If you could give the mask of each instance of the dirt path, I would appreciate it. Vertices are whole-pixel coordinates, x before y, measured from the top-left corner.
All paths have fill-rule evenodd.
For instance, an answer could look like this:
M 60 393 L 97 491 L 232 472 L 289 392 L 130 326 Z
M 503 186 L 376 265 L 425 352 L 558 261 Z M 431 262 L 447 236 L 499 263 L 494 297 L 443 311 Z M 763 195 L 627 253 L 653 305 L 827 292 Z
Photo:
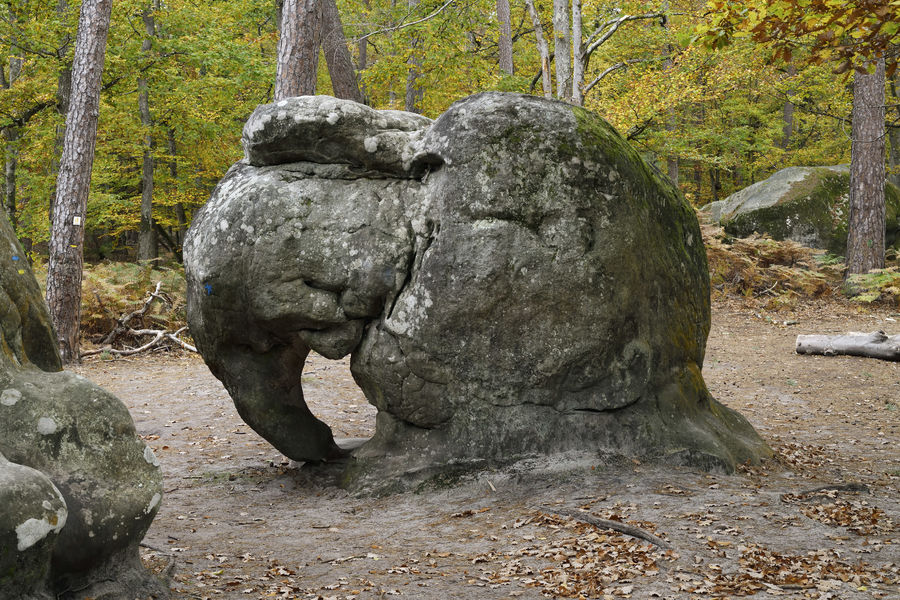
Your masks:
M 848 304 L 821 303 L 800 313 L 758 313 L 735 303 L 716 303 L 704 374 L 713 395 L 747 416 L 781 456 L 777 462 L 730 477 L 636 464 L 609 466 L 581 464 L 541 476 L 524 466 L 514 471 L 485 473 L 452 489 L 374 499 L 356 499 L 290 463 L 240 421 L 225 391 L 196 356 L 152 357 L 85 364 L 79 371 L 118 395 L 131 408 L 138 430 L 155 449 L 164 468 L 166 492 L 163 506 L 146 539 L 145 561 L 157 568 L 174 558 L 174 598 L 480 598 L 722 598 L 739 596 L 801 598 L 900 598 L 900 364 L 858 358 L 797 356 L 793 351 L 796 334 L 883 330 L 900 334 L 900 316 L 889 311 L 863 312 Z M 374 414 L 351 379 L 345 362 L 318 358 L 307 363 L 303 385 L 310 407 L 343 438 L 372 435 Z M 588 508 L 597 517 L 631 522 L 666 539 L 674 550 L 667 551 L 610 530 L 601 530 L 552 514 L 554 509 Z M 802 494 L 823 486 L 844 487 Z

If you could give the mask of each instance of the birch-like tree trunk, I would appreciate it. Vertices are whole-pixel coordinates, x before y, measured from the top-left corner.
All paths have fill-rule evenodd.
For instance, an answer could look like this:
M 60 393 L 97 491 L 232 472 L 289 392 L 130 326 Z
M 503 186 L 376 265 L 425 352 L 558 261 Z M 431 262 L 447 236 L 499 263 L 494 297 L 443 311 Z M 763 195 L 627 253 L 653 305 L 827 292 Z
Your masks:
M 318 0 L 284 0 L 283 5 L 278 50 L 274 96 L 275 101 L 289 97 L 315 94 L 320 40 L 320 16 Z
M 359 74 L 362 74 L 368 66 L 367 58 L 368 42 L 368 38 L 358 40 L 357 45 L 358 58 L 357 63 L 357 70 Z M 364 83 L 360 82 L 360 91 L 365 103 L 368 96 L 368 91 L 366 88 Z M 363 3 L 367 11 L 370 9 L 370 0 L 364 0 Z
M 405 94 L 404 109 L 409 112 L 421 113 L 422 107 L 422 103 L 424 96 L 424 91 L 419 80 L 421 74 L 422 60 L 420 52 L 421 42 L 420 37 L 414 33 L 409 36 L 410 56 L 407 61 L 408 67 Z M 418 6 L 420 0 L 408 0 L 408 6 L 411 12 Z
M 5 144 L 4 153 L 4 188 L 3 192 L 4 198 L 4 206 L 8 217 L 11 224 L 15 227 L 17 219 L 17 177 L 18 155 L 18 140 L 20 136 L 20 132 L 18 127 L 12 125 L 4 128 L 2 133 Z
M 514 74 L 514 69 L 512 48 L 511 17 L 510 5 L 509 0 L 496 0 L 496 7 L 499 29 L 498 43 L 499 59 L 499 67 L 502 72 L 508 75 Z
M 779 145 L 782 150 L 787 150 L 790 145 L 792 139 L 794 127 L 794 118 L 795 106 L 789 99 L 784 102 L 782 109 L 782 139 Z M 787 65 L 787 74 L 789 78 L 794 78 L 797 74 L 797 68 L 792 64 Z M 786 91 L 789 96 L 795 92 L 794 88 L 790 88 Z
M 149 84 L 145 76 L 141 75 L 138 80 L 138 103 L 140 119 L 144 132 L 142 170 L 142 195 L 138 236 L 137 261 L 144 261 L 153 259 L 158 256 L 158 247 L 156 233 L 153 226 L 154 164 L 153 153 L 152 119 L 150 111 Z M 141 50 L 143 55 L 148 55 L 152 49 L 153 42 L 156 32 L 154 13 L 158 8 L 158 0 L 143 6 L 142 15 L 146 36 L 142 42 Z
M 112 0 L 82 0 L 72 68 L 72 88 L 61 161 L 56 187 L 57 196 L 53 212 L 47 280 L 47 301 L 63 361 L 69 363 L 79 359 L 81 293 L 85 216 L 96 141 L 102 68 L 104 63 Z
M 553 14 L 554 46 L 557 86 L 557 98 L 563 100 L 571 100 L 572 95 L 571 46 L 571 38 L 568 0 L 553 0 Z
M 528 11 L 532 21 L 536 42 L 541 60 L 541 77 L 543 94 L 545 98 L 552 98 L 552 82 L 550 68 L 550 58 L 549 49 L 543 29 L 539 14 L 536 9 L 533 0 L 525 0 Z
M 854 73 L 853 94 L 850 187 L 850 207 L 846 263 L 849 274 L 865 273 L 873 269 L 884 267 L 885 239 L 885 197 L 884 193 L 885 171 L 885 109 L 884 105 L 885 69 L 884 59 L 879 59 L 873 73 L 859 72 Z
M 335 97 L 363 103 L 364 99 L 360 89 L 356 72 L 348 47 L 337 5 L 335 0 L 319 0 L 321 23 L 321 41 Z
M 585 67 L 583 41 L 582 10 L 582 5 L 581 0 L 572 0 L 572 42 L 573 56 L 572 79 L 572 88 L 571 99 L 574 104 L 582 106 L 584 101 L 584 97 L 583 88 Z

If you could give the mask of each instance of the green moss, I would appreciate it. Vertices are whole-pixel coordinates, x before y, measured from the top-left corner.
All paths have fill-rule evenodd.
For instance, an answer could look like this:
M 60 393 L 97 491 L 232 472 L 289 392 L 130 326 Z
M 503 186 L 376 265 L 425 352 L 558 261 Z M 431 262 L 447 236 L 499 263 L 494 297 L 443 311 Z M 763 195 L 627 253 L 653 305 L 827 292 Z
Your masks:
M 788 192 L 774 205 L 737 216 L 722 223 L 727 234 L 739 237 L 746 237 L 754 233 L 765 234 L 777 240 L 792 239 L 807 245 L 823 248 L 834 254 L 843 254 L 846 248 L 849 214 L 849 174 L 834 172 L 828 168 L 814 169 L 806 178 L 793 184 Z M 885 186 L 886 206 L 886 246 L 900 244 L 900 189 L 887 182 Z

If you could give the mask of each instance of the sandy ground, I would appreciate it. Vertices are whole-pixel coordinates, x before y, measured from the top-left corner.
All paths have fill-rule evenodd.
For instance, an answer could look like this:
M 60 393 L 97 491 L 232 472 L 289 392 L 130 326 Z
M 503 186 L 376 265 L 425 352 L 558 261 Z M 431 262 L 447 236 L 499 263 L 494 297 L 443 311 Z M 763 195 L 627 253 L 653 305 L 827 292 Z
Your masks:
M 614 467 L 582 463 L 544 474 L 528 468 L 483 473 L 449 489 L 379 498 L 353 498 L 313 471 L 289 462 L 240 421 L 226 392 L 198 357 L 182 354 L 87 362 L 77 370 L 118 395 L 130 408 L 139 432 L 158 454 L 166 478 L 164 504 L 145 540 L 144 561 L 155 570 L 171 564 L 173 598 L 490 598 L 582 597 L 587 598 L 900 598 L 900 364 L 860 358 L 797 356 L 793 351 L 796 334 L 883 330 L 900 334 L 900 314 L 828 301 L 794 312 L 765 313 L 734 302 L 715 302 L 704 375 L 714 397 L 745 414 L 778 453 L 777 461 L 729 476 L 631 463 Z M 333 427 L 336 437 L 366 437 L 374 430 L 374 413 L 350 377 L 347 362 L 313 358 L 303 374 L 305 395 L 313 411 Z M 553 513 L 581 508 L 596 517 L 629 523 L 664 539 L 668 549 L 607 529 L 600 529 Z

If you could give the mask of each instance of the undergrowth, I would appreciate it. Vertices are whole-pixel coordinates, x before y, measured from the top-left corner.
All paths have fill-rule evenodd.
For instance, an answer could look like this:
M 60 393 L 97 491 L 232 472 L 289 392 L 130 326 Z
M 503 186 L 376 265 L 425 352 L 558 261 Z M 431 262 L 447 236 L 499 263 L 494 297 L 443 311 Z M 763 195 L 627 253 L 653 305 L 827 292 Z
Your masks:
M 846 293 L 852 295 L 855 300 L 862 302 L 893 302 L 900 308 L 900 267 L 892 266 L 887 268 L 875 270 L 863 275 L 852 275 L 848 278 L 845 288 Z
M 142 307 L 159 282 L 162 301 L 157 300 L 143 317 L 143 322 L 137 321 L 131 323 L 132 328 L 165 329 L 172 331 L 186 325 L 186 286 L 183 266 L 176 263 L 169 265 L 158 265 L 109 262 L 102 262 L 86 268 L 84 274 L 82 300 L 82 334 L 86 340 L 98 342 L 115 327 L 115 320 Z
M 702 229 L 707 252 L 713 298 L 734 295 L 761 299 L 768 308 L 793 308 L 801 299 L 827 297 L 839 290 L 842 282 L 843 264 L 833 261 L 818 261 L 816 252 L 793 241 L 776 241 L 766 237 L 755 236 L 739 239 L 729 238 L 719 226 L 703 225 Z
M 81 313 L 81 330 L 84 341 L 98 343 L 115 328 L 117 319 L 141 308 L 160 281 L 160 295 L 164 301 L 156 300 L 142 319 L 136 319 L 130 323 L 132 328 L 163 329 L 173 331 L 186 325 L 186 285 L 183 266 L 176 263 L 168 264 L 140 264 L 121 262 L 103 262 L 94 264 L 85 264 L 83 275 Z M 34 271 L 41 285 L 45 289 L 46 265 L 34 264 Z
M 713 297 L 740 296 L 757 299 L 770 309 L 793 308 L 802 300 L 819 298 L 842 294 L 859 303 L 886 303 L 900 306 L 900 266 L 892 266 L 863 275 L 852 275 L 845 284 L 843 277 L 845 269 L 843 258 L 808 248 L 789 240 L 777 241 L 768 237 L 755 235 L 747 238 L 729 238 L 719 226 L 701 225 L 708 258 Z M 887 259 L 896 261 L 896 254 L 890 254 Z

